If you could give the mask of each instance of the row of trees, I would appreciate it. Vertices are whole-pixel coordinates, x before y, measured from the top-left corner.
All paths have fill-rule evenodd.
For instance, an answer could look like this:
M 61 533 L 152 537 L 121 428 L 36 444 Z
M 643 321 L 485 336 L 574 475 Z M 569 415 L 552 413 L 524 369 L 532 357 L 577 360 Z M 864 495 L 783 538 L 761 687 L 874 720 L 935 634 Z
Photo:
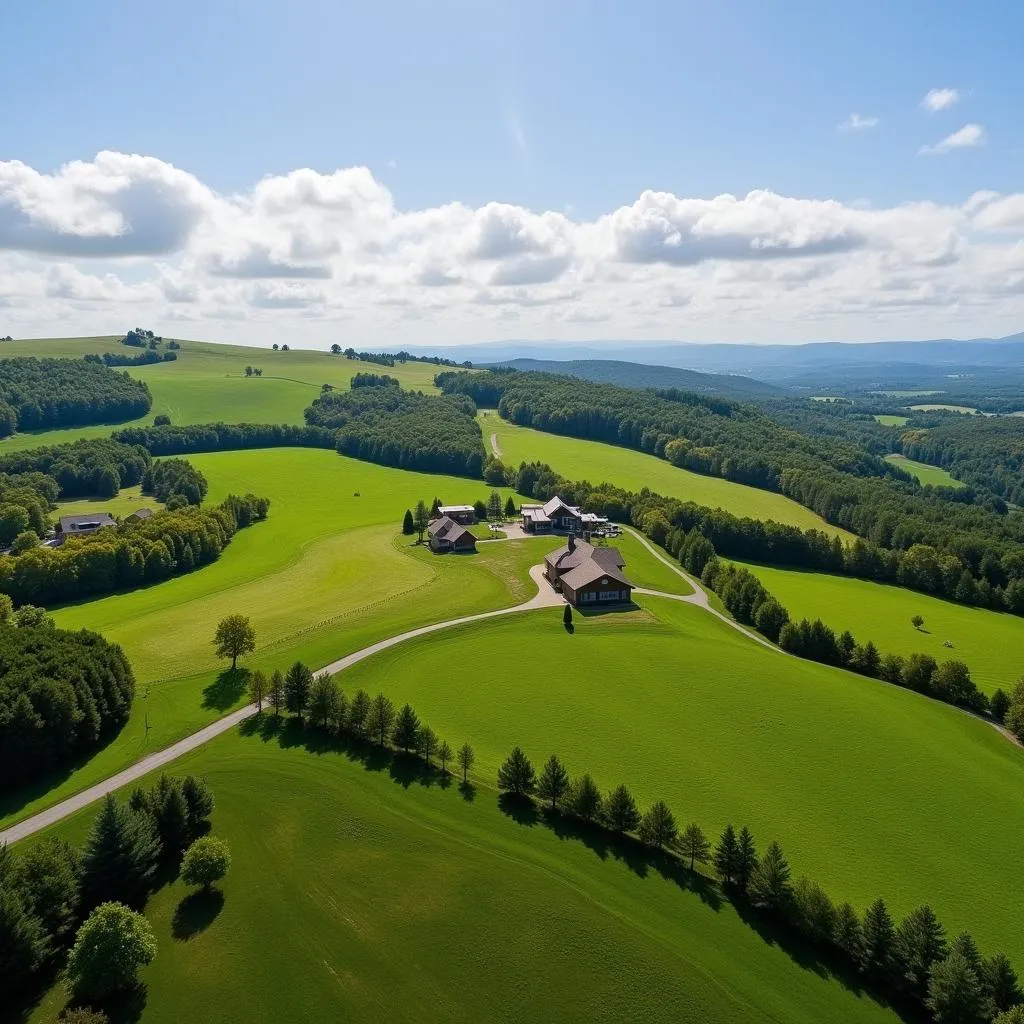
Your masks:
M 460 396 L 431 396 L 387 386 L 362 387 L 354 391 L 325 393 L 304 411 L 307 425 L 336 430 L 336 449 L 343 454 L 395 467 L 480 477 L 484 461 L 483 441 L 473 402 Z
M 43 839 L 20 855 L 0 846 L 0 990 L 5 996 L 34 991 L 46 983 L 53 969 L 66 960 L 65 973 L 76 998 L 91 1002 L 134 982 L 136 969 L 151 960 L 156 947 L 149 924 L 131 908 L 140 908 L 157 883 L 159 867 L 179 865 L 184 882 L 208 887 L 225 873 L 231 861 L 226 845 L 208 834 L 215 799 L 207 784 L 194 776 L 164 776 L 150 790 L 135 789 L 127 803 L 120 803 L 112 793 L 105 798 L 81 850 L 58 838 Z
M 73 762 L 96 747 L 126 722 L 136 689 L 132 669 L 122 649 L 94 632 L 58 630 L 38 609 L 25 608 L 13 615 L 10 598 L 0 594 L 0 744 L 0 792 L 11 792 L 26 782 Z
M 714 845 L 696 821 L 680 828 L 670 807 L 659 799 L 642 813 L 624 784 L 604 795 L 591 775 L 585 773 L 573 779 L 560 759 L 552 754 L 538 774 L 524 751 L 517 745 L 497 772 L 498 790 L 517 800 L 540 799 L 551 813 L 570 814 L 590 826 L 606 829 L 617 837 L 634 836 L 661 856 L 677 857 L 692 871 L 713 870 L 725 895 L 782 928 L 791 928 L 828 955 L 845 961 L 849 969 L 863 976 L 879 992 L 924 1006 L 940 1024 L 979 1024 L 990 1021 L 1013 1021 L 1002 1016 L 1023 1001 L 1016 973 L 1002 952 L 984 959 L 969 933 L 963 932 L 948 942 L 945 930 L 928 904 L 918 907 L 897 924 L 880 897 L 861 914 L 848 902 L 836 904 L 819 884 L 805 877 L 792 881 L 792 871 L 780 845 L 773 841 L 759 854 L 751 830 L 727 825 Z
M 78 440 L 64 444 L 38 447 L 0 456 L 0 474 L 19 475 L 38 473 L 51 477 L 56 483 L 61 498 L 117 496 L 120 488 L 139 484 L 151 462 L 150 454 L 142 447 L 113 439 L 97 438 Z
M 153 427 L 128 427 L 114 432 L 111 438 L 122 444 L 141 447 L 154 456 L 180 455 L 206 452 L 274 447 L 304 447 L 335 449 L 335 430 L 325 427 L 259 424 L 228 424 L 220 423 L 183 426 L 157 425 Z
M 171 350 L 160 353 L 155 351 L 155 346 L 135 355 L 120 353 L 89 354 L 84 357 L 86 361 L 97 363 L 110 367 L 117 367 L 147 365 L 177 360 L 177 352 Z
M 468 361 L 459 363 L 454 360 L 437 356 L 424 356 L 414 355 L 404 350 L 396 353 L 386 353 L 358 352 L 352 347 L 343 348 L 339 343 L 333 343 L 330 350 L 333 355 L 343 355 L 348 359 L 388 366 L 392 366 L 410 361 L 427 363 L 438 366 L 442 366 L 472 368 L 472 363 Z
M 109 369 L 99 361 L 27 358 L 0 359 L 0 436 L 7 436 L 19 430 L 80 426 L 97 423 L 114 423 L 145 415 L 152 406 L 152 398 L 146 383 Z
M 378 374 L 366 372 L 359 372 L 352 377 L 350 384 L 353 390 L 360 388 L 371 387 L 393 387 L 398 388 L 401 386 L 400 381 L 396 378 L 386 374 Z
M 53 604 L 149 583 L 179 575 L 216 560 L 238 529 L 267 517 L 270 501 L 254 495 L 231 496 L 214 508 L 187 505 L 142 519 L 123 522 L 117 529 L 103 529 L 89 535 L 70 539 L 56 548 L 36 546 L 18 555 L 0 555 L 0 592 L 9 595 L 16 604 Z

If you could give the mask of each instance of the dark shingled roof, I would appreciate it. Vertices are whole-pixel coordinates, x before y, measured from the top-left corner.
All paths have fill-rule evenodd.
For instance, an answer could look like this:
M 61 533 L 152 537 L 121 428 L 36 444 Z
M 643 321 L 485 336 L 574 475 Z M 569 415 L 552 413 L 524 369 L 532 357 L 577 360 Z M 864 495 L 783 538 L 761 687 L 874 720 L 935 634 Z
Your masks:
M 567 545 L 545 556 L 545 561 L 551 571 L 569 587 L 575 590 L 600 578 L 607 577 L 630 587 L 634 586 L 622 572 L 625 563 L 618 549 L 613 547 L 596 547 L 585 541 L 576 540 L 572 549 Z
M 85 532 L 108 526 L 116 526 L 116 519 L 108 512 L 97 512 L 95 513 L 81 514 L 61 516 L 59 520 L 61 533 Z
M 431 538 L 439 537 L 453 544 L 464 535 L 468 535 L 475 541 L 475 536 L 466 527 L 446 516 L 439 518 L 428 525 L 428 532 Z

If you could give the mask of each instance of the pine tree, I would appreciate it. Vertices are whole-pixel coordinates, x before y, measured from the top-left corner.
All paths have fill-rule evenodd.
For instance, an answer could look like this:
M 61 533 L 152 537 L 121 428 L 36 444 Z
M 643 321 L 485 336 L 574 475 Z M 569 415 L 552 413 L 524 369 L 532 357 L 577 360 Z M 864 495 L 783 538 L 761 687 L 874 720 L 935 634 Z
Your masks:
M 412 535 L 416 529 L 414 522 L 412 510 L 407 509 L 404 516 L 402 527 L 402 531 L 403 535 Z
M 891 917 L 883 900 L 879 897 L 866 910 L 863 921 L 863 962 L 865 969 L 879 977 L 887 976 L 894 970 L 895 942 L 895 928 Z
M 475 761 L 475 754 L 472 747 L 468 743 L 464 743 L 459 750 L 457 755 L 459 767 L 462 772 L 463 778 L 463 785 L 468 785 L 468 773 L 472 768 Z
M 417 730 L 416 741 L 416 749 L 418 754 L 424 761 L 428 768 L 432 766 L 432 759 L 437 748 L 437 736 L 429 725 L 423 725 Z
M 520 747 L 516 746 L 499 770 L 497 782 L 499 789 L 512 795 L 522 797 L 533 793 L 536 783 L 535 771 L 529 760 Z
M 507 499 L 504 508 L 504 513 L 507 518 L 515 517 L 516 513 L 516 508 L 515 503 L 511 495 Z
M 371 705 L 371 700 L 368 693 L 362 689 L 358 689 L 354 695 L 348 709 L 347 728 L 353 735 L 360 737 L 364 735 Z
M 979 976 L 982 986 L 984 1002 L 984 1012 L 987 1019 L 1006 1011 L 1019 1004 L 1024 997 L 1019 986 L 1017 976 L 1008 958 L 1002 953 L 998 953 L 982 962 Z
M 711 845 L 697 823 L 690 823 L 682 833 L 679 844 L 681 853 L 690 858 L 690 870 L 694 870 L 695 862 L 705 863 L 709 860 L 711 853 Z
M 555 754 L 550 756 L 544 767 L 537 784 L 537 794 L 540 799 L 550 801 L 550 809 L 555 809 L 560 801 L 565 797 L 569 789 L 570 782 L 568 772 Z
M 188 775 L 182 781 L 182 794 L 186 802 L 190 837 L 194 839 L 207 829 L 209 820 L 214 808 L 214 800 L 213 793 L 204 781 L 192 775 Z
M 601 817 L 603 801 L 596 783 L 589 774 L 584 774 L 574 781 L 571 787 L 568 799 L 568 808 L 577 816 L 587 822 L 593 822 Z
M 285 676 L 284 682 L 285 706 L 289 712 L 298 716 L 301 721 L 306 710 L 313 679 L 312 671 L 301 662 L 296 661 L 289 669 Z
M 747 826 L 743 826 L 739 834 L 736 870 L 736 882 L 740 892 L 746 893 L 752 876 L 758 865 L 758 858 L 753 837 Z
M 678 834 L 674 816 L 665 802 L 658 800 L 650 807 L 641 820 L 638 832 L 641 841 L 660 850 L 670 847 L 675 843 Z
M 731 885 L 737 876 L 739 860 L 739 848 L 734 827 L 730 822 L 725 828 L 715 849 L 714 860 L 714 866 L 717 873 L 725 885 Z
M 366 728 L 368 732 L 377 742 L 380 747 L 384 747 L 391 732 L 395 716 L 394 704 L 384 694 L 380 693 L 374 697 L 369 706 L 366 722 Z
M 85 844 L 82 857 L 83 900 L 85 907 L 93 907 L 104 901 L 114 901 L 136 906 L 141 902 L 153 877 L 161 851 L 160 842 L 153 820 L 149 815 L 132 811 L 127 806 L 119 804 L 113 794 L 107 794 Z
M 275 669 L 271 677 L 268 693 L 268 699 L 271 705 L 274 709 L 276 715 L 280 715 L 282 709 L 285 705 L 285 701 L 284 678 L 279 669 Z
M 437 747 L 437 755 L 441 768 L 442 774 L 447 775 L 448 771 L 447 764 L 453 757 L 453 752 L 447 741 L 442 740 Z
M 620 833 L 634 832 L 639 828 L 641 819 L 634 799 L 627 787 L 623 783 L 610 793 L 604 803 L 604 816 L 609 828 L 614 832 Z
M 151 801 L 152 813 L 164 852 L 168 854 L 180 854 L 188 843 L 190 832 L 188 806 L 183 793 L 182 783 L 179 779 L 162 775 L 153 790 Z
M 57 946 L 63 945 L 70 936 L 77 921 L 81 897 L 80 856 L 77 849 L 64 840 L 51 836 L 31 846 L 20 858 L 18 877 L 21 894 L 31 912 L 40 919 L 46 932 Z M 0 949 L 4 944 L 0 938 Z
M 414 529 L 418 536 L 418 540 L 422 542 L 424 534 L 430 522 L 431 515 L 422 499 L 417 503 L 413 517 Z
M 837 909 L 833 935 L 833 940 L 838 948 L 844 952 L 852 964 L 859 968 L 863 964 L 864 950 L 864 940 L 861 925 L 856 911 L 849 902 L 845 902 Z
M 410 705 L 406 703 L 399 712 L 395 721 L 392 733 L 392 741 L 394 745 L 407 753 L 416 746 L 418 732 L 420 728 L 420 720 Z
M 777 842 L 773 840 L 751 875 L 748 890 L 751 901 L 756 905 L 774 911 L 780 911 L 788 905 L 792 895 L 792 889 L 790 885 L 790 869 L 780 846 Z
M 0 886 L 0 993 L 12 992 L 21 987 L 40 966 L 48 952 L 48 944 L 45 929 L 40 919 L 29 910 L 21 892 L 12 885 L 6 884 Z
M 925 992 L 932 967 L 947 955 L 947 947 L 944 930 L 929 906 L 923 905 L 910 912 L 900 925 L 896 933 L 895 951 L 901 977 L 923 996 Z
M 933 965 L 927 982 L 928 992 L 925 1002 L 938 1024 L 974 1024 L 979 1021 L 983 1004 L 982 990 L 975 970 L 966 956 L 953 950 L 948 956 Z

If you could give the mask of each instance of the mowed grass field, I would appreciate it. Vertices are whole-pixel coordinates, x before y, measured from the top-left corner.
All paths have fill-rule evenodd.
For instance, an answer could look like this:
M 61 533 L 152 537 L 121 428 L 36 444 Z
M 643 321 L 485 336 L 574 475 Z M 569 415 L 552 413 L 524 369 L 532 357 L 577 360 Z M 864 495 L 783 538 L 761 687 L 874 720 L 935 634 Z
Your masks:
M 900 427 L 905 425 L 909 421 L 909 417 L 892 414 L 877 414 L 873 417 L 877 422 L 883 425 Z
M 915 653 L 929 654 L 939 662 L 949 659 L 964 660 L 979 688 L 990 694 L 999 686 L 1008 692 L 1024 671 L 1024 618 L 963 605 L 894 586 L 840 576 L 771 567 L 755 563 L 736 562 L 752 571 L 787 609 L 793 618 L 819 618 L 836 631 L 849 629 L 859 641 L 872 640 L 882 653 L 892 652 L 906 656 Z M 910 624 L 915 613 L 924 616 L 924 625 L 919 631 Z
M 899 454 L 886 455 L 886 460 L 913 475 L 924 485 L 940 486 L 958 488 L 965 486 L 962 482 L 955 479 L 945 470 L 939 467 L 913 460 Z
M 358 372 L 386 373 L 399 379 L 403 387 L 434 392 L 433 379 L 439 368 L 431 364 L 412 362 L 390 368 L 352 360 L 320 351 L 294 349 L 286 352 L 235 345 L 223 345 L 185 340 L 174 362 L 126 368 L 128 373 L 148 383 L 154 399 L 150 413 L 132 423 L 148 425 L 157 414 L 168 414 L 175 425 L 217 421 L 302 424 L 304 409 L 319 395 L 322 384 L 327 383 L 340 390 L 348 390 L 352 376 Z M 89 353 L 123 352 L 130 355 L 140 351 L 121 345 L 119 337 L 55 339 L 4 343 L 0 348 L 0 357 L 80 358 Z M 20 434 L 0 442 L 0 453 L 87 437 L 109 436 L 113 425 L 95 425 L 87 427 Z M 246 378 L 244 370 L 247 365 L 263 368 L 263 376 Z
M 542 820 L 515 819 L 501 812 L 494 791 L 482 786 L 465 795 L 457 786 L 423 785 L 408 775 L 328 749 L 311 753 L 304 747 L 232 732 L 176 764 L 175 771 L 200 773 L 215 792 L 214 833 L 229 842 L 233 863 L 217 897 L 197 900 L 179 880 L 157 892 L 146 909 L 159 945 L 155 961 L 140 974 L 146 988 L 143 1024 L 177 1024 L 182 1021 L 301 1020 L 502 1022 L 635 1020 L 697 1024 L 821 1024 L 896 1024 L 897 1016 L 833 978 L 804 948 L 780 945 L 747 925 L 715 893 L 687 888 L 685 876 L 621 854 L 596 837 L 551 830 Z M 67 995 L 58 985 L 27 1018 L 39 1024 L 55 1021 Z M 62 834 L 81 839 L 94 810 L 59 826 Z
M 595 485 L 606 481 L 633 491 L 648 487 L 654 492 L 714 508 L 721 508 L 737 516 L 789 523 L 805 529 L 813 528 L 851 540 L 852 535 L 829 524 L 809 510 L 783 495 L 678 468 L 655 456 L 599 442 L 556 435 L 512 424 L 500 418 L 495 410 L 480 413 L 485 446 L 490 447 L 491 434 L 496 434 L 502 460 L 508 465 L 518 466 L 520 462 L 538 460 L 548 463 L 561 475 L 572 480 L 586 479 Z
M 662 598 L 638 597 L 642 611 L 576 617 L 575 633 L 567 635 L 554 608 L 435 634 L 383 651 L 337 676 L 345 692 L 385 690 L 398 704 L 408 700 L 441 735 L 475 744 L 480 773 L 491 778 L 512 745 L 520 743 L 537 766 L 557 752 L 572 772 L 591 771 L 604 789 L 626 781 L 643 806 L 663 797 L 682 823 L 695 820 L 716 836 L 728 821 L 749 825 L 762 846 L 779 839 L 795 871 L 819 880 L 834 897 L 862 907 L 881 894 L 899 914 L 928 901 L 953 933 L 968 927 L 983 948 L 1002 949 L 1024 964 L 1024 898 L 1014 851 L 1024 845 L 1024 752 L 981 720 L 919 695 L 760 647 L 699 608 Z

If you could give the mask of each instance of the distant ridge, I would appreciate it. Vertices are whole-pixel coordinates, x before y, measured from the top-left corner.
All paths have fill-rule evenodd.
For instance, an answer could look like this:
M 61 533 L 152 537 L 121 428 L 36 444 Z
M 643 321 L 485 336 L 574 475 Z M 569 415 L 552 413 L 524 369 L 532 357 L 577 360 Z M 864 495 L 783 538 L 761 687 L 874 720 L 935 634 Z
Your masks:
M 520 370 L 569 375 L 596 382 L 635 388 L 675 388 L 701 393 L 711 393 L 728 397 L 742 398 L 780 396 L 786 392 L 784 388 L 743 376 L 730 374 L 711 374 L 669 366 L 663 366 L 617 360 L 570 360 L 566 361 L 519 358 L 486 364 L 493 367 L 509 367 Z

